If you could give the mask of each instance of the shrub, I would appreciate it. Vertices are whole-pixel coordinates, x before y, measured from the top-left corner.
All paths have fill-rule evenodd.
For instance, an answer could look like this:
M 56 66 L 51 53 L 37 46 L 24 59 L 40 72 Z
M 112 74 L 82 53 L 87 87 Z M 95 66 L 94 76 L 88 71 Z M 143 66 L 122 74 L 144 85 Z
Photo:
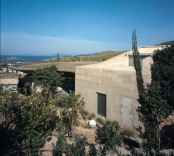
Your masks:
M 90 120 L 96 118 L 96 115 L 93 113 L 89 115 L 88 118 Z
M 87 141 L 87 140 L 84 136 L 79 134 L 80 135 L 75 135 L 75 137 L 73 139 L 73 143 L 69 143 L 68 145 L 68 142 L 65 136 L 61 134 L 62 135 L 59 135 L 57 139 L 58 139 L 55 146 L 53 143 L 53 153 L 52 151 L 53 156 L 62 156 L 63 152 L 64 153 L 69 156 L 85 156 L 85 148 Z
M 85 149 L 85 148 L 87 141 L 86 137 L 85 137 L 82 135 L 76 135 L 74 139 L 73 143 L 68 145 L 67 152 L 66 152 L 68 156 L 85 156 L 85 152 L 86 154 Z
M 106 156 L 107 153 L 108 155 L 108 151 L 109 149 L 105 146 L 101 147 L 103 146 L 99 145 L 99 149 L 97 153 L 98 153 L 99 156 Z
M 87 116 L 89 115 L 89 112 L 83 109 L 80 111 L 80 113 L 81 115 L 86 117 Z
M 100 144 L 105 144 L 105 148 L 109 150 L 115 150 L 116 148 L 116 146 L 120 146 L 121 142 L 120 126 L 119 126 L 118 122 L 114 121 L 106 121 L 103 125 L 102 127 L 98 128 L 96 132 L 97 136 L 97 140 L 98 140 Z
M 58 135 L 57 141 L 55 146 L 53 143 L 53 153 L 52 151 L 53 156 L 61 156 L 64 152 L 65 154 L 66 150 L 67 146 L 68 146 L 67 141 L 64 135 L 60 135 L 59 137 Z
M 96 120 L 99 124 L 103 125 L 105 121 L 101 118 L 99 116 Z
M 26 96 L 28 97 L 19 96 L 19 94 L 15 93 L 4 93 L 1 98 L 0 111 L 3 115 L 4 121 L 0 123 L 0 143 L 4 136 L 8 139 L 10 140 L 6 140 L 2 143 L 7 145 L 10 150 L 14 148 L 15 151 L 16 149 L 24 154 L 29 155 L 38 155 L 40 151 L 40 147 L 41 148 L 44 146 L 45 142 L 48 138 L 52 131 L 55 127 L 55 122 L 57 118 L 55 113 L 50 105 L 46 105 L 45 106 L 43 97 L 37 96 Z
M 73 131 L 73 128 L 76 122 L 77 122 L 78 116 L 81 110 L 83 109 L 84 103 L 83 99 L 80 94 L 75 94 L 75 92 L 70 92 L 70 94 L 68 95 L 62 95 L 60 98 L 60 99 L 57 104 L 57 107 L 59 107 L 60 113 L 60 119 L 65 125 L 68 131 L 68 135 L 71 136 Z

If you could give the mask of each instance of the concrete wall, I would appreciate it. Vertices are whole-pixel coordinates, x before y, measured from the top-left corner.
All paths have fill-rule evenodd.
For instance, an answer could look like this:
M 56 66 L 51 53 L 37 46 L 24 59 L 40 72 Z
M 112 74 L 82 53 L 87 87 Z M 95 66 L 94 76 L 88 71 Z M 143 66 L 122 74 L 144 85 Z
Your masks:
M 97 114 L 97 93 L 101 93 L 106 94 L 107 98 L 106 107 L 106 119 L 111 120 L 116 120 L 123 126 L 127 126 L 132 128 L 133 126 L 137 126 L 138 122 L 138 120 L 136 110 L 138 104 L 137 103 L 137 91 L 136 84 L 135 73 L 133 69 L 127 70 L 121 71 L 123 70 L 114 70 L 94 69 L 78 67 L 76 71 L 76 92 L 82 94 L 86 103 L 86 108 L 89 112 Z
M 97 93 L 106 94 L 106 119 L 111 120 L 115 120 L 119 122 L 121 126 L 128 128 L 136 127 L 141 124 L 138 119 L 136 110 L 138 106 L 137 98 L 138 98 L 136 78 L 134 67 L 129 66 L 129 56 L 133 51 L 129 51 L 106 61 L 100 63 L 84 66 L 76 67 L 75 76 L 75 91 L 83 96 L 86 103 L 86 108 L 89 112 L 97 114 Z M 143 65 L 142 69 L 144 81 L 146 83 L 150 83 L 151 79 L 150 65 L 152 64 L 152 57 L 148 57 L 143 60 Z M 152 55 L 154 50 L 162 48 L 157 46 L 158 47 L 145 47 L 139 48 L 139 52 L 144 54 L 144 53 Z

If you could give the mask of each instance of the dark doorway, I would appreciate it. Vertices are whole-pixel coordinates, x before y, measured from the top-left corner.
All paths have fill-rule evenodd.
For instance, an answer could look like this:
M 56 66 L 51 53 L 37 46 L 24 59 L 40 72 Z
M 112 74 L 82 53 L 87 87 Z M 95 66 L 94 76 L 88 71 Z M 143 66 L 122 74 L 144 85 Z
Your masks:
M 63 81 L 62 89 L 66 92 L 69 93 L 71 91 L 75 91 L 75 73 L 72 73 L 64 72 L 62 76 L 66 79 Z

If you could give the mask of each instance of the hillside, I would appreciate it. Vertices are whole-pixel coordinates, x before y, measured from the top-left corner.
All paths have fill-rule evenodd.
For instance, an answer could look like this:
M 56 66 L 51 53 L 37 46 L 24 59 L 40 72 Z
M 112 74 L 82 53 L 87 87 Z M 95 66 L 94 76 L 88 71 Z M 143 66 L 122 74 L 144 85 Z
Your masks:
M 106 60 L 118 55 L 122 53 L 128 51 L 126 50 L 122 51 L 109 51 L 97 52 L 93 54 L 87 54 L 83 55 L 71 56 L 62 57 L 51 59 L 45 60 L 41 62 L 78 62 L 93 61 L 98 62 Z
M 156 45 L 169 45 L 174 44 L 174 40 L 172 40 L 170 41 L 163 42 L 159 44 Z

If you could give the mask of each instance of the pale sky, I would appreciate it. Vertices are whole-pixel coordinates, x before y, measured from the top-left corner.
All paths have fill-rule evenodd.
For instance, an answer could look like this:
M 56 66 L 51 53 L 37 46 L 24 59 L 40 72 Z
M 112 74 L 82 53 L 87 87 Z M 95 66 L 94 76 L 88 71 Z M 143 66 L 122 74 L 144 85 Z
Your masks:
M 138 45 L 141 46 L 152 45 L 171 40 L 174 40 L 174 0 L 1 0 L 1 54 L 22 55 L 52 55 L 59 53 L 63 55 L 67 54 L 74 55 L 91 53 L 109 50 L 120 50 L 131 49 L 131 36 L 134 29 L 137 31 L 138 41 Z

